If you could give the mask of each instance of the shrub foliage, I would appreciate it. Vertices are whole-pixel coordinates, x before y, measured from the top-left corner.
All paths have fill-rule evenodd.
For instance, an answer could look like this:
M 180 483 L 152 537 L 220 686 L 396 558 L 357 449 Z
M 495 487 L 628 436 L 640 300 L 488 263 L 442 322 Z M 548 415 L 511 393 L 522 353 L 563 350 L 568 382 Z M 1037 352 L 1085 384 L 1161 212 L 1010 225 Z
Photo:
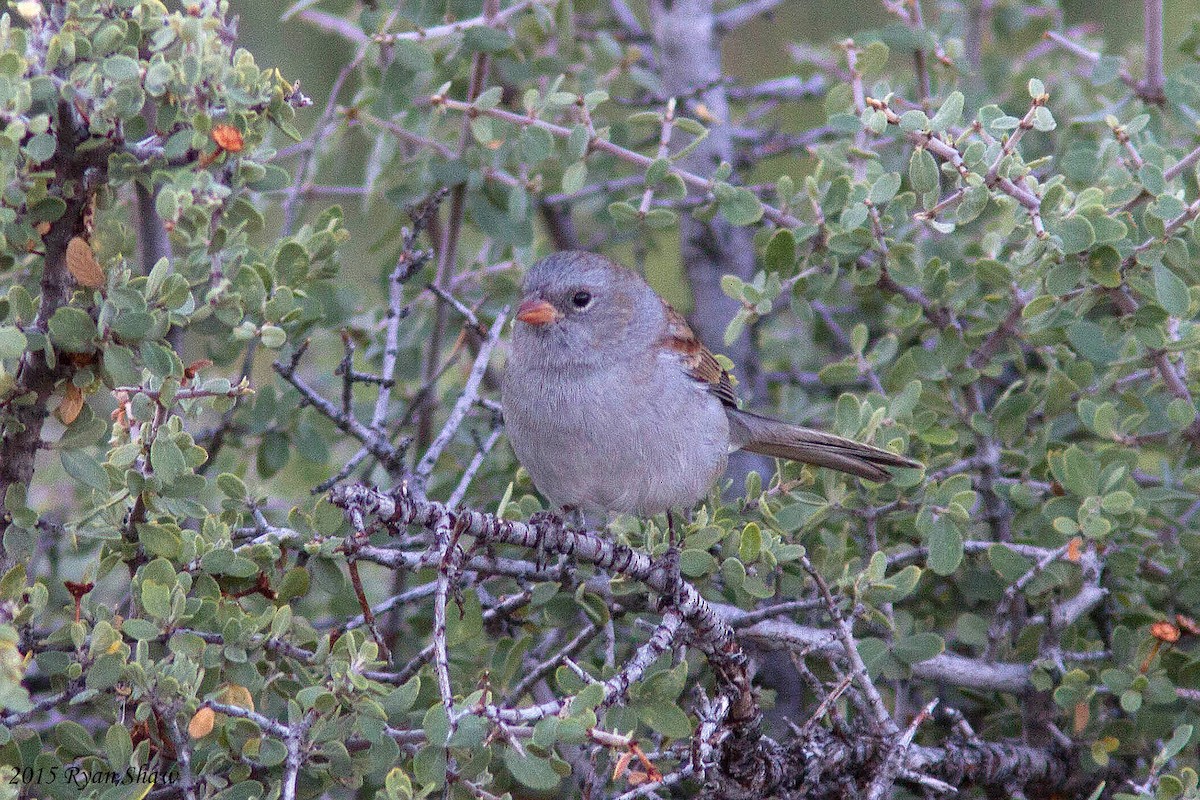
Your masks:
M 1051 5 L 885 2 L 895 22 L 823 48 L 794 45 L 792 75 L 745 85 L 715 73 L 721 37 L 773 4 L 716 9 L 702 0 L 651 1 L 642 21 L 623 3 L 373 4 L 341 17 L 302 2 L 290 11 L 354 48 L 320 103 L 239 48 L 226 2 L 206 0 L 171 9 L 156 0 L 19 2 L 0 21 L 0 499 L 0 778 L 34 797 L 668 797 L 880 797 L 956 791 L 981 796 L 1197 797 L 1193 719 L 1200 696 L 1200 589 L 1197 241 L 1200 81 L 1195 34 L 1181 42 L 1181 68 L 1164 74 L 1162 3 L 1145 2 L 1146 41 L 1123 56 L 1065 26 Z M 605 530 L 573 530 L 548 513 L 505 447 L 495 394 L 508 313 L 522 270 L 550 248 L 599 248 L 640 267 L 706 331 L 721 331 L 754 405 L 909 453 L 927 465 L 882 486 L 792 464 L 766 464 L 696 510 L 676 551 L 659 520 L 614 519 Z M 789 133 L 796 107 L 819 122 Z M 362 202 L 369 226 L 339 207 Z M 678 243 L 688 281 L 672 278 Z

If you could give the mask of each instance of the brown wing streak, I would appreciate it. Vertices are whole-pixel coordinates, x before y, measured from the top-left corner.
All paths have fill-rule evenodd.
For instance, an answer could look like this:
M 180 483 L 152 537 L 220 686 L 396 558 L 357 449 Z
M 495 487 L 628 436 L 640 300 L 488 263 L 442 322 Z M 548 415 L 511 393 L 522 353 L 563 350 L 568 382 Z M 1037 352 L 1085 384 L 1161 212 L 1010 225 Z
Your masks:
M 663 343 L 665 347 L 679 355 L 689 375 L 694 379 L 702 383 L 725 405 L 736 408 L 736 399 L 730 375 L 719 363 L 710 351 L 701 344 L 682 315 L 664 302 L 667 319 L 667 326 Z

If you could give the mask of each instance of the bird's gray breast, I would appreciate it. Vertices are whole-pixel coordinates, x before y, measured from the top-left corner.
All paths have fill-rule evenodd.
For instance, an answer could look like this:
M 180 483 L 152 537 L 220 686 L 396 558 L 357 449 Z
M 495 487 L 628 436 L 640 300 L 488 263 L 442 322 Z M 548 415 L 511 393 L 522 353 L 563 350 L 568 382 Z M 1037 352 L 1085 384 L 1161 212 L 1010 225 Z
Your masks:
M 729 442 L 728 422 L 722 404 L 667 355 L 643 360 L 640 372 L 623 363 L 606 370 L 572 370 L 526 365 L 506 373 L 504 384 L 504 413 L 510 439 L 518 457 L 540 491 L 558 506 L 576 506 L 585 511 L 616 511 L 652 515 L 673 508 L 688 508 L 704 497 L 725 466 Z

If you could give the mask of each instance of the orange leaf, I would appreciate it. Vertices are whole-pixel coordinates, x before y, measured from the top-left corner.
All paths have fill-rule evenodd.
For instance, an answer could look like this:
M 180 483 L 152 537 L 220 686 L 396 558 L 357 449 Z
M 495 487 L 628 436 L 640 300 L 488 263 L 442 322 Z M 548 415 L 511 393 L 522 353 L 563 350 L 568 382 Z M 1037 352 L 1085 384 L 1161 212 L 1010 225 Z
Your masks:
M 226 124 L 222 124 L 214 127 L 211 135 L 213 139 L 220 148 L 231 153 L 236 153 L 241 152 L 244 147 L 244 141 L 241 133 L 236 127 Z
M 627 751 L 620 756 L 613 770 L 612 777 L 615 780 L 619 779 L 626 775 L 630 764 L 633 758 L 633 754 Z
M 64 397 L 56 411 L 56 415 L 64 425 L 70 425 L 78 416 L 84 404 L 83 392 L 73 384 L 68 384 Z
M 1074 732 L 1078 735 L 1086 728 L 1090 718 L 1090 708 L 1088 702 L 1082 701 L 1076 704 L 1074 708 L 1073 721 Z
M 1077 563 L 1080 559 L 1082 543 L 1082 537 L 1074 537 L 1069 541 L 1066 554 L 1069 561 Z
M 214 729 L 215 713 L 211 708 L 205 707 L 201 707 L 195 714 L 190 721 L 188 727 L 189 736 L 194 739 L 199 739 L 209 734 Z
M 654 782 L 652 777 L 646 773 L 639 770 L 630 770 L 626 776 L 627 781 L 630 786 L 636 787 L 647 783 Z
M 1172 643 L 1178 641 L 1181 635 L 1179 628 L 1169 622 L 1161 621 L 1152 624 L 1150 629 L 1152 634 L 1155 638 L 1165 642 Z
M 230 705 L 237 706 L 251 711 L 255 711 L 255 706 L 252 696 L 247 688 L 236 684 L 228 684 L 221 692 L 222 700 Z
M 91 246 L 82 237 L 76 236 L 69 241 L 66 254 L 66 261 L 68 269 L 80 285 L 89 288 L 99 288 L 105 284 L 105 276 L 103 270 L 96 260 Z

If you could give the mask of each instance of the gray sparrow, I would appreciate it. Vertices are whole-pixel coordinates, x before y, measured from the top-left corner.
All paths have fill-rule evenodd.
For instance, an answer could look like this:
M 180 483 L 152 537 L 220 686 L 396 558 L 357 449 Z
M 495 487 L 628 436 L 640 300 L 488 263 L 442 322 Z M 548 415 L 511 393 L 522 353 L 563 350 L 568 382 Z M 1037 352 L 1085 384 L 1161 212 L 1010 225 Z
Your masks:
M 526 274 L 501 394 L 505 423 L 514 451 L 540 492 L 556 507 L 583 512 L 631 512 L 643 517 L 691 507 L 704 497 L 725 470 L 728 454 L 738 449 L 834 469 L 879 483 L 891 479 L 888 467 L 920 468 L 920 464 L 904 456 L 837 436 L 738 409 L 730 375 L 697 339 L 681 315 L 658 296 L 642 277 L 602 256 L 585 252 L 558 252 L 538 262 Z

